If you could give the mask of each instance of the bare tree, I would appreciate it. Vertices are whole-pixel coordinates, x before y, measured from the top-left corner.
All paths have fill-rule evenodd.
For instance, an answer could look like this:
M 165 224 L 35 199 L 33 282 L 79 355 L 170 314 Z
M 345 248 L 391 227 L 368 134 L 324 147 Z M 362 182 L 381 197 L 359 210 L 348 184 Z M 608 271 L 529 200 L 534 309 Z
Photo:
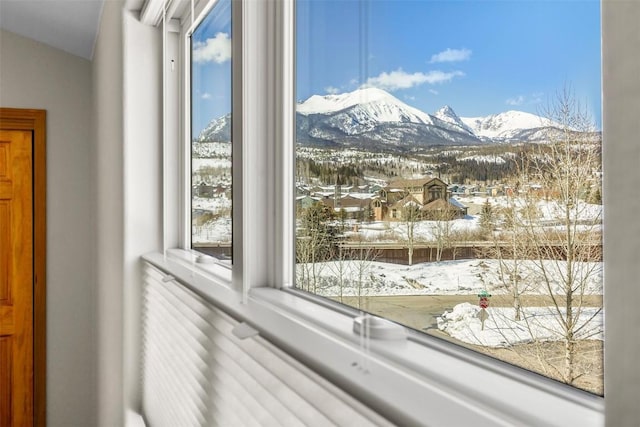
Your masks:
M 351 272 L 351 268 L 353 256 L 353 249 L 339 245 L 335 249 L 332 261 L 329 265 L 329 269 L 338 287 L 338 297 L 340 302 L 344 304 L 344 290 L 348 285 L 350 280 L 349 279 Z
M 493 246 L 489 248 L 490 257 L 498 260 L 499 266 L 497 274 L 499 282 L 509 291 L 513 299 L 514 320 L 518 321 L 522 320 L 522 294 L 532 287 L 534 281 L 530 270 L 527 266 L 534 254 L 531 250 L 531 243 L 526 234 L 522 232 L 524 225 L 520 211 L 517 204 L 518 199 L 512 193 L 506 196 L 507 206 L 502 208 L 496 216 L 501 217 L 502 233 L 492 233 L 493 239 Z
M 421 218 L 421 214 L 418 203 L 411 200 L 408 200 L 404 205 L 401 210 L 402 219 L 405 226 L 405 237 L 408 253 L 408 264 L 413 266 L 413 257 L 414 247 L 416 242 L 415 229 L 416 224 Z
M 457 216 L 455 209 L 444 208 L 440 209 L 436 209 L 430 212 L 430 216 L 433 221 L 432 231 L 436 245 L 436 261 L 441 262 L 443 251 L 448 248 L 453 248 L 454 244 L 453 245 L 454 236 L 452 232 L 452 222 Z
M 559 338 L 564 344 L 563 380 L 571 385 L 583 373 L 576 370 L 576 344 L 578 340 L 588 339 L 598 332 L 592 322 L 602 309 L 590 311 L 591 315 L 584 315 L 587 304 L 586 296 L 593 281 L 600 281 L 601 268 L 600 245 L 600 210 L 586 203 L 585 199 L 594 183 L 594 175 L 600 168 L 601 143 L 592 120 L 584 108 L 577 102 L 570 88 L 564 88 L 546 110 L 546 117 L 559 124 L 559 129 L 550 132 L 549 142 L 538 146 L 531 158 L 529 169 L 530 178 L 540 184 L 535 191 L 529 189 L 525 202 L 520 225 L 514 234 L 523 232 L 529 242 L 529 255 L 533 261 L 535 278 L 551 301 L 553 311 L 560 326 L 561 333 Z M 545 221 L 541 221 L 536 215 L 542 208 Z
M 380 251 L 374 247 L 361 240 L 359 240 L 356 247 L 353 248 L 352 253 L 354 257 L 357 257 L 357 261 L 354 261 L 355 265 L 355 285 L 357 289 L 357 308 L 362 309 L 366 308 L 363 303 L 366 299 L 363 291 L 370 288 L 372 284 L 371 269 L 373 262 L 379 257 Z

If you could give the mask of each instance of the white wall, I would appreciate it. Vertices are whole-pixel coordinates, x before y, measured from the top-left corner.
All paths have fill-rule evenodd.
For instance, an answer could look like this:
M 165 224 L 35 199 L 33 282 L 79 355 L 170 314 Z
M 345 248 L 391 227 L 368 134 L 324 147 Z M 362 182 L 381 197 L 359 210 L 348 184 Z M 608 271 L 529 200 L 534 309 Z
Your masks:
M 637 401 L 640 390 L 640 311 L 637 307 L 640 300 L 640 213 L 640 142 L 640 3 L 636 0 L 604 0 L 602 9 L 603 33 L 603 144 L 604 196 L 605 318 L 606 325 L 605 352 L 605 397 L 607 426 L 637 426 L 640 419 L 640 406 Z
M 93 65 L 94 121 L 94 155 L 93 162 L 95 178 L 96 218 L 96 278 L 97 292 L 96 296 L 97 332 L 97 385 L 98 397 L 97 418 L 99 426 L 119 426 L 123 425 L 123 264 L 124 237 L 123 226 L 124 217 L 123 206 L 123 137 L 123 72 L 122 1 L 105 1 L 100 28 L 94 51 Z
M 90 426 L 96 423 L 95 335 L 96 331 L 94 264 L 94 216 L 92 159 L 91 62 L 40 43 L 0 30 L 0 107 L 47 109 L 47 417 L 49 426 Z
M 141 268 L 140 255 L 162 249 L 162 179 L 161 170 L 162 124 L 162 77 L 160 69 L 162 56 L 162 36 L 159 29 L 143 25 L 138 20 L 137 13 L 126 10 L 123 1 L 106 1 L 93 60 L 93 77 L 95 128 L 95 159 L 97 214 L 97 239 L 98 375 L 98 423 L 102 426 L 121 426 L 125 409 L 139 409 L 139 332 Z
M 137 13 L 125 11 L 123 20 L 124 42 L 124 149 L 123 164 L 125 180 L 124 185 L 124 276 L 123 304 L 125 328 L 124 333 L 124 394 L 126 406 L 136 409 L 140 406 L 139 374 L 140 296 L 142 277 L 141 255 L 162 249 L 162 107 L 162 32 L 157 28 L 141 24 Z

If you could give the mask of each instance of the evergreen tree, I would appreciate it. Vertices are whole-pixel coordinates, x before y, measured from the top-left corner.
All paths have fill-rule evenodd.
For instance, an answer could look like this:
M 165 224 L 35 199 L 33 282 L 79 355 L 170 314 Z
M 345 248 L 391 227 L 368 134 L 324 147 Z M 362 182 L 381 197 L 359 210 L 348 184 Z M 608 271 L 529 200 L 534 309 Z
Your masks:
M 488 235 L 493 231 L 495 224 L 495 213 L 493 208 L 488 199 L 487 198 L 482 207 L 480 215 L 480 219 L 479 223 L 482 230 L 484 234 Z

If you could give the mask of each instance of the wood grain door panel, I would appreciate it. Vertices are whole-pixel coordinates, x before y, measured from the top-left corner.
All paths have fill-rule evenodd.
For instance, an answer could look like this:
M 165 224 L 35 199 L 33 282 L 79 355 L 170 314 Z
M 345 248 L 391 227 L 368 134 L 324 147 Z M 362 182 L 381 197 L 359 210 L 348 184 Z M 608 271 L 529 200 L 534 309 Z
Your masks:
M 0 426 L 33 426 L 34 418 L 33 323 L 34 282 L 33 241 L 33 132 L 28 130 L 0 130 L 0 249 L 0 342 L 0 395 Z

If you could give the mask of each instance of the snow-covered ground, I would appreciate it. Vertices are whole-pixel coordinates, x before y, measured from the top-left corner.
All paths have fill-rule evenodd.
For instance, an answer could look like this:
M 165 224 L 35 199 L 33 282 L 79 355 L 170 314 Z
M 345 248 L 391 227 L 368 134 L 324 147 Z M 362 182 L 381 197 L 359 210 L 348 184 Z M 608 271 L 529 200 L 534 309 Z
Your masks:
M 200 142 L 192 144 L 192 152 L 194 158 L 231 158 L 232 146 L 229 142 Z
M 362 239 L 371 242 L 402 242 L 406 241 L 408 233 L 408 224 L 400 221 L 394 222 L 376 222 L 360 225 L 357 233 L 352 232 L 346 233 L 349 237 L 359 234 Z M 466 216 L 465 218 L 452 220 L 448 222 L 426 221 L 419 221 L 413 224 L 413 230 L 415 242 L 423 242 L 434 241 L 438 232 L 438 227 L 445 225 L 449 226 L 449 232 L 460 232 L 477 230 L 479 227 L 477 216 Z
M 193 158 L 192 161 L 192 167 L 193 171 L 197 173 L 203 168 L 208 168 L 231 169 L 231 158 Z
M 213 212 L 219 212 L 223 210 L 228 210 L 230 211 L 232 204 L 231 200 L 224 196 L 218 196 L 220 197 L 206 198 L 201 198 L 197 197 L 193 198 L 192 203 L 192 209 L 201 209 Z
M 227 242 L 231 242 L 231 200 L 223 195 L 212 198 L 199 198 L 197 197 L 192 200 L 192 209 L 210 212 L 216 214 L 222 212 L 227 212 L 227 214 L 213 220 L 211 220 L 201 225 L 194 225 L 192 228 L 192 240 L 194 243 Z
M 476 259 L 425 263 L 415 264 L 411 266 L 371 261 L 345 260 L 311 264 L 297 264 L 298 276 L 315 268 L 316 276 L 320 278 L 317 293 L 324 296 L 355 296 L 359 294 L 371 296 L 408 295 L 475 295 L 485 289 L 492 294 L 509 294 L 510 290 L 499 277 L 500 261 L 493 259 Z M 529 285 L 520 293 L 532 295 L 548 295 L 547 288 L 538 277 L 540 271 L 534 261 L 520 261 L 521 275 Z M 584 288 L 584 294 L 601 295 L 603 291 L 602 284 L 602 263 L 576 263 L 575 274 L 590 272 Z M 545 268 L 550 277 L 553 294 L 562 294 L 561 273 L 566 266 L 566 261 L 544 261 Z M 339 284 L 342 277 L 342 293 Z
M 492 197 L 486 196 L 456 196 L 457 200 L 466 205 L 483 205 L 488 201 L 492 207 L 506 208 L 511 206 L 517 209 L 521 209 L 525 207 L 525 200 L 520 198 L 512 198 L 510 199 L 505 196 Z M 583 221 L 593 221 L 597 222 L 602 220 L 603 206 L 596 204 L 589 204 L 579 200 L 573 208 L 571 218 Z M 559 205 L 551 201 L 540 200 L 535 205 L 540 216 L 538 221 L 551 221 L 563 219 L 565 213 Z
M 562 338 L 561 320 L 566 314 L 566 310 L 556 311 L 555 307 L 528 307 L 524 309 L 520 321 L 514 320 L 514 308 L 487 308 L 487 317 L 483 330 L 480 315 L 481 310 L 478 306 L 467 303 L 462 303 L 455 306 L 452 312 L 446 312 L 437 319 L 439 329 L 461 341 L 471 344 L 493 347 L 504 347 L 522 343 L 531 342 L 534 338 L 538 341 L 556 341 Z M 603 311 L 598 308 L 582 308 L 577 325 L 579 331 L 576 335 L 576 339 L 603 339 Z
M 470 156 L 458 158 L 458 161 L 475 161 L 479 163 L 486 163 L 505 164 L 507 161 L 500 155 L 473 155 Z
M 491 259 L 479 260 L 465 260 L 418 264 L 409 266 L 367 261 L 339 261 L 311 264 L 297 264 L 298 275 L 312 276 L 311 268 L 315 268 L 315 274 L 318 278 L 316 292 L 324 296 L 356 296 L 429 295 L 473 295 L 474 300 L 481 291 L 486 290 L 493 295 L 510 294 L 510 289 L 499 279 L 500 261 Z M 488 317 L 482 331 L 479 306 L 468 303 L 463 303 L 455 306 L 452 312 L 444 312 L 437 320 L 438 328 L 456 339 L 471 344 L 495 347 L 501 347 L 538 340 L 543 341 L 554 341 L 562 338 L 561 320 L 565 312 L 562 308 L 559 313 L 554 307 L 527 307 L 523 309 L 522 320 L 514 321 L 514 308 L 492 307 L 487 308 Z M 577 335 L 577 339 L 603 339 L 603 314 L 598 307 L 582 307 L 578 325 L 587 324 Z M 523 295 L 548 295 L 547 286 L 534 276 L 539 270 L 533 261 L 521 261 L 521 275 L 528 278 L 528 288 L 520 290 Z M 578 263 L 575 272 L 591 271 L 584 289 L 585 294 L 602 295 L 602 263 Z M 543 261 L 551 278 L 553 294 L 562 294 L 561 273 L 566 266 L 566 261 Z
M 511 290 L 499 279 L 500 261 L 492 259 L 480 259 L 424 263 L 408 266 L 368 261 L 337 261 L 322 263 L 297 265 L 298 280 L 299 284 L 303 275 L 311 278 L 314 274 L 318 278 L 315 288 L 317 294 L 328 297 L 343 296 L 444 295 L 473 295 L 474 300 L 477 294 L 484 290 L 493 295 L 511 294 Z M 478 305 L 463 303 L 455 306 L 452 312 L 444 312 L 437 320 L 438 328 L 453 337 L 466 343 L 494 347 L 500 347 L 537 340 L 552 341 L 562 339 L 561 324 L 565 311 L 558 312 L 554 307 L 524 307 L 521 321 L 514 321 L 514 308 L 492 307 L 487 308 L 488 317 L 482 331 Z M 598 307 L 582 307 L 579 319 L 577 339 L 603 339 L 603 314 Z M 602 272 L 602 263 L 577 263 L 574 272 L 587 275 L 584 291 L 587 295 L 603 295 Z M 528 286 L 520 291 L 522 295 L 549 295 L 548 288 L 536 274 L 540 274 L 535 261 L 521 261 L 521 276 L 527 278 Z M 562 295 L 561 275 L 567 262 L 551 260 L 543 263 L 550 277 L 553 294 Z M 585 322 L 587 326 L 580 328 Z
M 223 217 L 208 222 L 201 226 L 192 226 L 192 243 L 230 243 L 232 234 L 232 221 L 230 217 Z

